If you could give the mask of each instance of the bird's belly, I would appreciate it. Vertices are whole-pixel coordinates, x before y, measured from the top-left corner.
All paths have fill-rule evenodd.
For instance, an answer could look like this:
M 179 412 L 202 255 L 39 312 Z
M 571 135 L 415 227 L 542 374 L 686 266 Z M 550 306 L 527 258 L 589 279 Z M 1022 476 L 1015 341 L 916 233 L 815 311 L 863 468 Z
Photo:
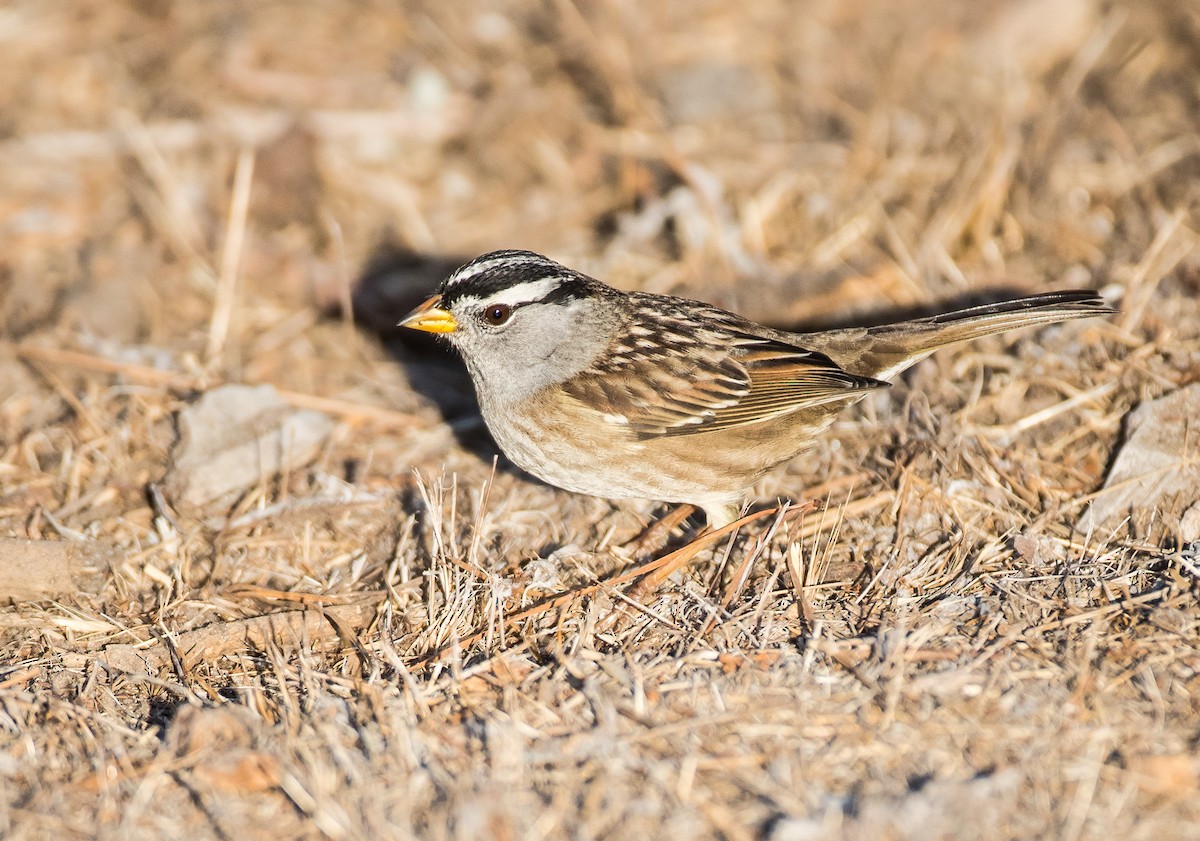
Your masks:
M 596 440 L 598 436 L 584 433 L 577 427 L 549 422 L 544 418 L 535 423 L 518 416 L 510 416 L 500 423 L 494 423 L 485 411 L 485 419 L 494 439 L 507 458 L 527 472 L 551 485 L 573 492 L 611 498 L 665 498 L 658 494 L 663 477 L 654 477 L 638 466 L 638 445 L 608 440 Z M 615 463 L 625 465 L 616 470 Z
M 697 503 L 736 500 L 766 471 L 798 453 L 833 420 L 836 410 L 808 417 L 799 427 L 789 426 L 787 418 L 742 429 L 636 439 L 618 425 L 582 421 L 574 415 L 542 405 L 536 413 L 483 407 L 484 418 L 498 446 L 513 463 L 549 484 L 574 492 L 609 498 L 634 498 Z

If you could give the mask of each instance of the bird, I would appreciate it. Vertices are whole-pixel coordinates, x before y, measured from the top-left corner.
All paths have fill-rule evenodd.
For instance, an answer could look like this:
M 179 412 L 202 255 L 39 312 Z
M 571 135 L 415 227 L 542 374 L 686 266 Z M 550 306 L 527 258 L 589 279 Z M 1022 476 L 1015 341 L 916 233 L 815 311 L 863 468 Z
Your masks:
M 707 303 L 671 296 L 618 289 L 530 250 L 502 250 L 484 254 L 453 271 L 427 300 L 398 322 L 400 326 L 441 335 L 465 360 L 488 431 L 508 459 L 543 482 L 572 492 L 613 499 L 640 499 L 691 504 L 703 511 L 712 530 L 735 521 L 746 492 L 762 475 L 809 447 L 845 408 L 890 385 L 898 374 L 942 347 L 1005 331 L 1116 312 L 1095 292 L 1084 290 L 1050 292 L 879 326 L 795 333 L 770 328 Z

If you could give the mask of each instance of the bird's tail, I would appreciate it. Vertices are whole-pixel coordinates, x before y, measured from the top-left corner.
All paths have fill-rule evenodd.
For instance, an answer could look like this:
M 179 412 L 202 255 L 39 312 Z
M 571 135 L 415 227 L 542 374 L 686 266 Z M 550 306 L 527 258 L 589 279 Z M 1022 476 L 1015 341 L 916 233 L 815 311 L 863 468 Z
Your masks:
M 939 349 L 949 345 L 1015 329 L 1116 312 L 1097 293 L 1085 289 L 1040 294 L 1003 302 L 973 307 L 929 317 L 858 330 L 838 330 L 815 334 L 821 338 L 818 349 L 826 353 L 847 370 L 856 374 L 887 380 Z

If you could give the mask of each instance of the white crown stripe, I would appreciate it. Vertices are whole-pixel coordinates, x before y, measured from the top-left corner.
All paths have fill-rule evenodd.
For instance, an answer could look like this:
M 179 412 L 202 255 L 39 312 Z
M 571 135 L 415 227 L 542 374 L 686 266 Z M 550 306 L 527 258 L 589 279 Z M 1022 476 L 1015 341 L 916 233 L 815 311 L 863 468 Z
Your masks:
M 463 282 L 500 266 L 511 266 L 540 265 L 557 268 L 557 265 L 545 258 L 530 252 L 518 252 L 516 253 L 503 253 L 498 256 L 487 259 L 481 258 L 460 268 L 445 281 L 445 288 L 457 286 Z
M 448 287 L 457 285 L 488 270 L 500 265 L 513 262 L 512 257 L 500 257 L 494 259 L 477 262 L 463 266 L 447 279 L 445 285 Z

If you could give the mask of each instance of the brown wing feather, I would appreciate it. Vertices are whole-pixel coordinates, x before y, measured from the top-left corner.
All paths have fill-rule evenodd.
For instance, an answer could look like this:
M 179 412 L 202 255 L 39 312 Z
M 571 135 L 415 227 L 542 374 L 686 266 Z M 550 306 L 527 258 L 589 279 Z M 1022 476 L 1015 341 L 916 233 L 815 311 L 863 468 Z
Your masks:
M 865 391 L 887 387 L 887 383 L 851 374 L 841 369 L 826 356 L 785 342 L 744 335 L 743 351 L 735 356 L 749 375 L 750 389 L 736 404 L 715 410 L 711 419 L 702 425 L 705 430 L 728 428 L 750 424 L 831 402 L 859 397 Z
M 753 331 L 753 325 L 723 311 L 685 301 L 673 308 L 657 299 L 658 310 L 652 322 L 645 314 L 596 366 L 571 379 L 563 388 L 586 406 L 600 412 L 608 422 L 624 426 L 638 438 L 689 434 L 752 424 L 825 403 L 858 397 L 866 390 L 887 387 L 887 383 L 847 373 L 825 355 Z

